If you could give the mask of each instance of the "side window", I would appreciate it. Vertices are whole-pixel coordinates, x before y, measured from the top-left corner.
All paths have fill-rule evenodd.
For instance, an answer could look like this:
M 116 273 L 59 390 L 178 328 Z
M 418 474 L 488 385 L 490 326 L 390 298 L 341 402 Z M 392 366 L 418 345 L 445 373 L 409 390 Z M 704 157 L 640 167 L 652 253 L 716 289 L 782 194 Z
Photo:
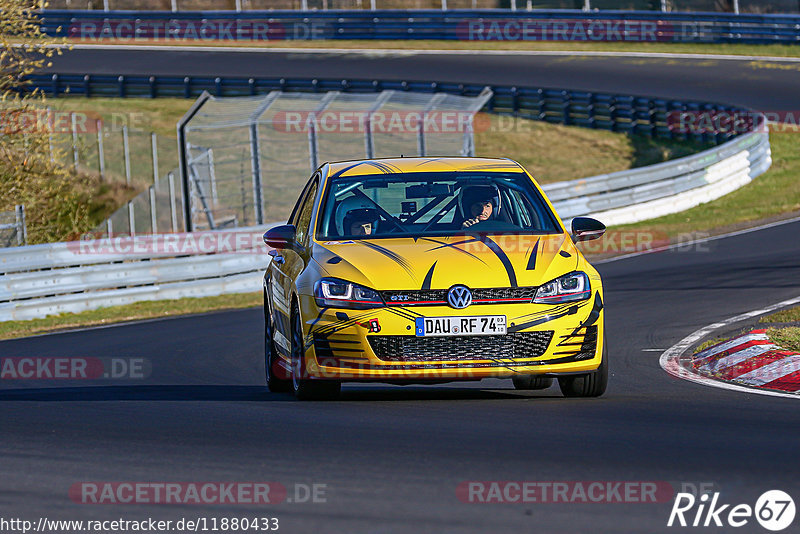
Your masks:
M 299 211 L 296 215 L 296 222 L 294 223 L 296 227 L 296 241 L 306 248 L 309 244 L 310 226 L 313 208 L 318 186 L 315 181 L 308 190 Z

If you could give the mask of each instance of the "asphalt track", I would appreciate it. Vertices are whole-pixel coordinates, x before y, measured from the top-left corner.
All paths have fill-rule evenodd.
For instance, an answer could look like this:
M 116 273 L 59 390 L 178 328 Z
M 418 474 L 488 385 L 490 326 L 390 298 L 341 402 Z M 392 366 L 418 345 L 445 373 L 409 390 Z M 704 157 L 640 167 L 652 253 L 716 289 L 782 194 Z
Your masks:
M 610 390 L 601 399 L 564 399 L 555 388 L 542 392 L 518 393 L 504 380 L 422 387 L 345 385 L 341 402 L 300 404 L 287 396 L 263 392 L 262 315 L 258 308 L 0 342 L 2 356 L 108 356 L 149 358 L 154 374 L 145 381 L 106 385 L 5 382 L 0 393 L 0 508 L 3 517 L 83 519 L 276 516 L 283 532 L 665 532 L 672 499 L 654 504 L 481 504 L 461 502 L 456 495 L 457 484 L 467 481 L 666 481 L 677 491 L 685 484 L 712 484 L 724 503 L 754 503 L 764 490 L 780 489 L 800 498 L 797 461 L 800 426 L 797 401 L 719 390 L 672 378 L 657 365 L 660 352 L 701 326 L 798 295 L 800 275 L 800 221 L 678 249 L 599 264 L 606 288 L 606 317 L 611 360 Z M 292 490 L 295 484 L 326 484 L 326 503 L 285 503 L 256 508 L 244 506 L 90 505 L 72 503 L 67 494 L 71 485 L 84 481 L 278 481 Z M 690 90 L 748 105 L 780 101 L 790 105 L 789 78 L 782 80 L 774 97 L 755 95 L 757 83 L 727 87 L 713 82 L 726 73 L 710 73 Z M 682 84 L 658 66 L 629 81 L 611 72 L 597 79 L 582 78 L 586 88 L 617 82 L 636 92 L 646 75 L 658 77 L 646 93 L 668 92 Z M 295 63 L 270 64 L 269 56 L 249 74 L 302 75 Z M 231 62 L 210 59 L 201 66 L 184 64 L 179 74 L 215 68 L 242 69 Z M 546 85 L 569 85 L 567 78 L 535 78 L 533 73 L 506 73 Z M 474 65 L 466 82 L 489 76 Z M 752 519 L 742 532 L 764 531 Z M 413 70 L 414 78 L 424 79 L 431 71 Z M 436 78 L 458 73 L 454 67 Z M 179 68 L 159 62 L 159 69 Z
M 658 58 L 635 57 L 527 54 L 433 53 L 416 54 L 408 51 L 375 51 L 371 53 L 317 52 L 301 51 L 257 53 L 245 51 L 182 50 L 173 48 L 160 50 L 78 49 L 54 58 L 50 71 L 66 74 L 106 74 L 204 76 L 249 76 L 341 79 L 345 78 L 411 80 L 497 84 L 561 88 L 653 96 L 674 99 L 691 99 L 743 105 L 764 111 L 792 111 L 798 109 L 798 88 L 800 84 L 800 63 L 778 60 Z

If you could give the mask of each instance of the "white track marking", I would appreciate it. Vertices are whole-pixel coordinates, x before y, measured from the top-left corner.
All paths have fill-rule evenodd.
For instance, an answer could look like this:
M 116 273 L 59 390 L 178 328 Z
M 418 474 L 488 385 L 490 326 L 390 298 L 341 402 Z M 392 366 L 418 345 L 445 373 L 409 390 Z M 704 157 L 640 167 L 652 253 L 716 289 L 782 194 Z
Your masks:
M 800 303 L 800 296 L 798 296 L 761 309 L 748 312 L 730 318 L 701 328 L 686 337 L 668 349 L 660 356 L 659 365 L 666 371 L 676 377 L 705 385 L 734 391 L 771 396 L 800 399 L 800 395 L 792 393 L 786 393 L 757 389 L 719 381 L 700 375 L 695 372 L 680 365 L 679 360 L 684 353 L 700 340 L 715 331 L 730 325 Z
M 800 57 L 757 56 L 726 54 L 609 51 L 533 50 L 505 50 L 495 49 L 491 50 L 465 49 L 452 50 L 444 49 L 421 49 L 317 48 L 289 48 L 206 45 L 177 45 L 166 43 L 162 45 L 144 44 L 102 44 L 77 43 L 64 45 L 48 45 L 53 48 L 74 49 L 169 51 L 190 51 L 258 53 L 332 54 L 378 56 L 451 55 L 498 55 L 572 57 L 576 56 L 603 57 L 621 57 L 662 59 L 683 59 L 749 61 L 763 61 L 800 63 Z M 17 43 L 13 46 L 23 46 Z

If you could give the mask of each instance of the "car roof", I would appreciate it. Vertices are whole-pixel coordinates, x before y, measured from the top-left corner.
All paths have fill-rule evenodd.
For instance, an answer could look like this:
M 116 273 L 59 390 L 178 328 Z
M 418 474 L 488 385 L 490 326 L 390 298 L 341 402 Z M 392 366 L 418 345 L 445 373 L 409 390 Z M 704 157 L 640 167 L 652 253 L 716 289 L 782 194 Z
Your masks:
M 355 176 L 367 174 L 382 174 L 428 172 L 476 171 L 513 172 L 519 172 L 523 170 L 519 164 L 509 159 L 493 158 L 459 157 L 404 157 L 402 158 L 387 158 L 336 162 L 330 163 L 329 176 Z

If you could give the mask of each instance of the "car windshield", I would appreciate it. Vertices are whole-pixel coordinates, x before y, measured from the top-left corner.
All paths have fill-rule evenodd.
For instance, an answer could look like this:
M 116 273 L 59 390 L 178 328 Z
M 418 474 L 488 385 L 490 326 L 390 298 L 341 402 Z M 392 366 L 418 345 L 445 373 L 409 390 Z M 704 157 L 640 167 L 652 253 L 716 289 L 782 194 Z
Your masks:
M 525 173 L 475 172 L 441 172 L 437 173 L 403 173 L 332 178 L 326 193 L 316 234 L 318 240 L 415 236 L 438 236 L 472 232 L 544 234 L 561 232 L 555 216 Z

